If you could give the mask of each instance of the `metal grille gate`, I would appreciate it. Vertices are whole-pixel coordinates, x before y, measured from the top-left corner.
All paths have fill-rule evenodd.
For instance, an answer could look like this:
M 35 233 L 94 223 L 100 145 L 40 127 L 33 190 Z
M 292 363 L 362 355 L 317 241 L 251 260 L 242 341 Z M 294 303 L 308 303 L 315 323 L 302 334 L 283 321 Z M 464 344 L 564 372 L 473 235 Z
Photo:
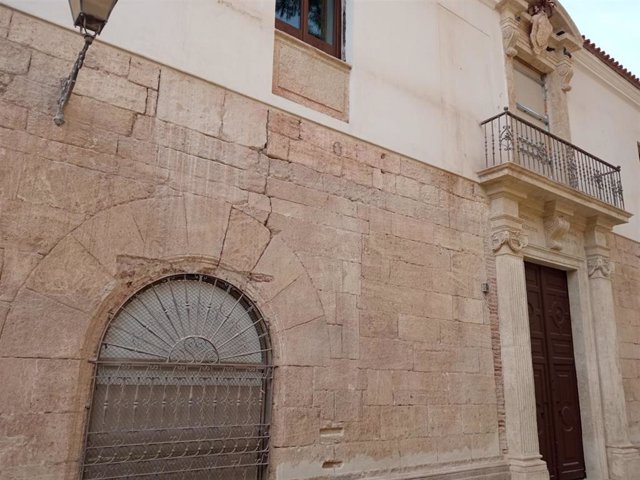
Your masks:
M 270 348 L 264 321 L 255 307 L 242 293 L 226 282 L 198 275 L 182 275 L 170 277 L 145 288 L 130 299 L 113 319 L 102 342 L 94 380 L 94 391 L 87 432 L 82 474 L 84 479 L 147 478 L 180 479 L 254 480 L 263 478 L 268 460 L 269 420 L 268 409 L 272 369 L 269 362 Z

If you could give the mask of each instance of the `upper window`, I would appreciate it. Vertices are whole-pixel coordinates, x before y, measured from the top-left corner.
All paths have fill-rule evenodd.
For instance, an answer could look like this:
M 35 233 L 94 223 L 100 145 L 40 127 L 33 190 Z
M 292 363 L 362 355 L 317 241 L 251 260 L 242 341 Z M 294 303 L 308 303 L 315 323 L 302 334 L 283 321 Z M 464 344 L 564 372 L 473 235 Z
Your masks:
M 266 326 L 256 307 L 243 293 L 224 281 L 200 275 L 179 275 L 163 279 L 146 287 L 130 298 L 112 320 L 101 344 L 96 368 L 93 397 L 86 436 L 82 478 L 86 480 L 111 478 L 198 479 L 232 479 L 255 480 L 265 478 L 269 447 L 269 387 L 271 378 L 270 349 Z
M 547 113 L 546 98 L 545 79 L 544 75 L 524 64 L 516 61 L 514 64 L 514 81 L 516 104 L 517 109 L 526 115 L 526 119 L 543 129 L 549 130 L 549 121 Z
M 276 27 L 281 30 L 335 57 L 341 57 L 341 0 L 276 0 Z

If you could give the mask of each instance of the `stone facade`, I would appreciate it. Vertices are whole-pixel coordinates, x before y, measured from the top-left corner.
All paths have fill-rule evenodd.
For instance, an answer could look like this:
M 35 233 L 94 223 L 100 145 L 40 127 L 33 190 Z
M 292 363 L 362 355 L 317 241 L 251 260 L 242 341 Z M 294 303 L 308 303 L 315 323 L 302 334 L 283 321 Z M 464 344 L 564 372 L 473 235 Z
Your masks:
M 481 288 L 493 266 L 488 243 L 488 205 L 478 184 L 289 115 L 226 90 L 99 43 L 91 49 L 66 112 L 66 124 L 59 129 L 51 121 L 60 83 L 82 41 L 77 35 L 0 6 L 0 379 L 0 479 L 77 479 L 96 351 L 109 319 L 127 297 L 151 281 L 172 272 L 205 272 L 232 282 L 254 300 L 268 321 L 275 354 L 271 478 L 432 478 L 507 478 L 499 430 L 504 431 L 501 397 L 495 294 L 487 299 Z
M 91 48 L 66 111 L 66 125 L 57 128 L 52 121 L 61 78 L 67 74 L 83 40 L 78 35 L 0 6 L 0 479 L 78 479 L 98 345 L 112 317 L 132 294 L 157 279 L 176 273 L 201 273 L 219 277 L 246 293 L 265 317 L 273 347 L 270 479 L 451 479 L 503 480 L 549 478 L 539 454 L 523 262 L 536 262 L 567 270 L 587 471 L 590 479 L 630 479 L 640 463 L 639 244 L 611 234 L 612 226 L 628 220 L 628 214 L 510 163 L 480 172 L 480 184 L 242 96 L 234 92 L 98 42 Z M 565 83 L 556 78 L 552 103 L 567 136 Z M 346 119 L 349 72 L 341 72 L 334 116 Z M 508 57 L 526 54 L 528 46 L 506 43 Z
M 631 439 L 634 444 L 640 444 L 640 294 L 640 244 L 623 237 L 615 236 L 614 241 L 614 246 L 611 257 L 614 264 L 612 276 L 620 352 L 620 356 Z

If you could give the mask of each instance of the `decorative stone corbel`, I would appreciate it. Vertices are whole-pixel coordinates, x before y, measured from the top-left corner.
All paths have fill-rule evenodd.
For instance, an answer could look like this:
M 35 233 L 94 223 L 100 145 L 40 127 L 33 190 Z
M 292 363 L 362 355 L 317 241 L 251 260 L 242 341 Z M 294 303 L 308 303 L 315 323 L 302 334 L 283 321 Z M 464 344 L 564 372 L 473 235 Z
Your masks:
M 497 253 L 505 247 L 508 247 L 514 254 L 519 254 L 528 243 L 527 237 L 520 231 L 512 229 L 506 229 L 508 230 L 503 230 L 493 233 L 491 239 L 493 252 Z
M 502 22 L 502 29 L 503 47 L 506 55 L 512 58 L 517 55 L 517 51 L 515 47 L 518 37 L 519 29 L 515 26 L 508 22 Z
M 563 241 L 570 228 L 570 222 L 561 215 L 555 214 L 546 218 L 545 217 L 544 226 L 547 246 L 553 250 L 562 250 L 563 246 Z
M 613 266 L 608 257 L 601 255 L 595 255 L 590 257 L 589 257 L 587 262 L 588 274 L 590 278 L 610 278 L 611 272 L 612 274 Z
M 571 219 L 574 213 L 573 207 L 565 202 L 556 200 L 552 200 L 545 203 L 544 210 L 544 229 L 547 247 L 553 250 L 559 251 L 563 249 L 565 238 L 571 227 Z
M 570 84 L 574 72 L 572 67 L 569 63 L 563 62 L 558 66 L 557 70 L 556 70 L 561 80 L 561 89 L 566 92 L 570 91 L 572 87 Z

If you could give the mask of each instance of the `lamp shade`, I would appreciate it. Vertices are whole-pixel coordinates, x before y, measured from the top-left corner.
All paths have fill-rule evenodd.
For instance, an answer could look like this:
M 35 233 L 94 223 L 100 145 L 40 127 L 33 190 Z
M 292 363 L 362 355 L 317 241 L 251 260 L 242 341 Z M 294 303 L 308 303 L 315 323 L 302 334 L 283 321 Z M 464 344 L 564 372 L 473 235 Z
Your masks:
M 93 32 L 97 35 L 101 32 L 118 0 L 69 0 L 72 16 L 74 21 L 74 25 Z

